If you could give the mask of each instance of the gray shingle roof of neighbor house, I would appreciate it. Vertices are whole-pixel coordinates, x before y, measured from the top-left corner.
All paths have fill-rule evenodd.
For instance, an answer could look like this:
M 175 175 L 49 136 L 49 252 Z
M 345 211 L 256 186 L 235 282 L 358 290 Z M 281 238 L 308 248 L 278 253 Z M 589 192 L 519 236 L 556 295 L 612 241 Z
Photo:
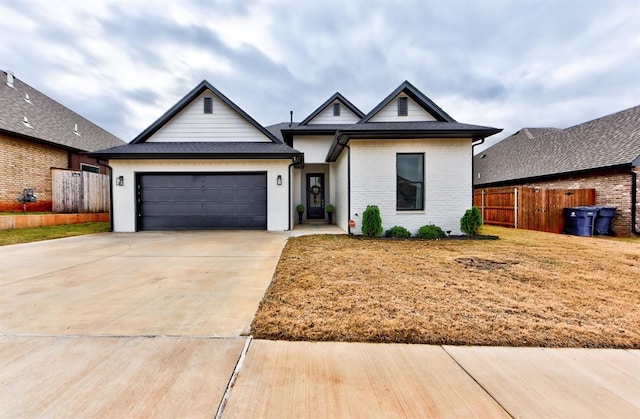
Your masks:
M 0 70 L 0 131 L 30 140 L 61 147 L 78 152 L 87 151 L 93 151 L 124 144 L 125 142 L 83 117 L 67 108 L 9 73 Z
M 130 144 L 144 143 L 155 133 L 170 120 L 187 106 L 205 90 L 209 90 L 221 100 L 262 133 L 269 139 L 275 143 L 281 143 L 278 137 L 261 125 L 234 103 L 214 87 L 206 80 L 204 80 L 199 84 L 158 119 L 147 128 L 134 139 Z
M 586 171 L 590 170 L 625 166 L 640 165 L 640 105 L 565 129 L 538 129 L 526 128 L 474 156 L 474 182 L 475 186 L 512 182 L 520 180 Z
M 211 159 L 237 158 L 256 159 L 273 159 L 292 158 L 303 154 L 284 144 L 279 144 L 264 142 L 151 142 L 149 143 L 139 143 L 116 147 L 91 153 L 89 155 L 96 158 L 121 159 L 167 159 L 171 158 L 192 159 L 206 158 Z

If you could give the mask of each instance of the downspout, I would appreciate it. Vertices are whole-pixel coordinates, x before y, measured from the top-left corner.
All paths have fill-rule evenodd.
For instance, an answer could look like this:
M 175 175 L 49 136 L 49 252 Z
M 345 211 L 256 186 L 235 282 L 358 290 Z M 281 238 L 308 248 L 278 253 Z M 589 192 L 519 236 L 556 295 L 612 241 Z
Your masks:
M 292 168 L 296 163 L 295 164 L 295 159 L 292 159 L 292 163 L 288 165 L 288 185 L 289 189 L 288 198 L 288 230 L 291 231 L 292 229 Z
M 347 215 L 348 213 L 347 228 L 348 226 L 347 232 L 350 236 L 352 234 L 351 229 L 349 222 L 351 219 L 351 161 L 350 154 L 351 156 L 350 147 L 346 143 L 344 144 L 339 141 L 338 140 L 337 144 L 347 149 L 348 150 L 347 159 Z M 347 141 L 348 143 L 348 138 Z
M 482 138 L 478 140 L 475 140 L 479 142 L 473 142 L 472 140 L 472 147 L 471 168 L 471 177 L 472 175 L 471 184 L 472 188 L 471 201 L 471 207 L 473 207 L 474 201 L 473 196 L 474 198 L 474 180 L 475 182 L 474 173 L 474 158 L 475 154 L 474 151 L 475 147 L 484 143 L 486 138 Z M 483 212 L 483 216 L 484 218 L 484 214 Z
M 302 165 L 304 161 L 304 157 L 302 156 L 299 161 L 297 157 L 292 157 L 292 163 L 288 167 L 288 186 L 289 190 L 288 199 L 288 227 L 289 231 L 293 230 L 292 223 L 292 209 L 293 211 L 292 204 L 292 167 L 295 167 L 297 165 Z
M 636 235 L 640 235 L 640 233 L 636 227 L 636 221 L 637 213 L 636 215 L 637 201 L 637 173 L 631 169 L 629 173 L 631 176 L 631 232 Z
M 113 196 L 113 184 L 112 167 L 98 159 L 96 159 L 97 164 L 106 168 L 107 168 L 109 176 L 109 190 L 110 208 L 109 212 L 110 216 L 110 225 L 109 232 L 114 232 L 114 219 Z

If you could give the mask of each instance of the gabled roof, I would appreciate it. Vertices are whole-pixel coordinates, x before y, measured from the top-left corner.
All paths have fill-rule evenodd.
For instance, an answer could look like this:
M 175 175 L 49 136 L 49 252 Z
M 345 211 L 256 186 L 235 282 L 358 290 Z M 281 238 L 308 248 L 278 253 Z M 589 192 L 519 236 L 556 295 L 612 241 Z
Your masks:
M 300 162 L 303 154 L 287 145 L 267 142 L 149 142 L 147 143 L 132 143 L 127 145 L 94 152 L 89 154 L 92 157 L 114 160 L 119 159 L 237 159 L 279 159 L 298 158 Z
M 144 143 L 155 133 L 186 107 L 201 94 L 207 90 L 211 92 L 262 133 L 274 143 L 282 143 L 279 139 L 270 132 L 251 117 L 239 107 L 215 88 L 208 81 L 204 80 L 153 123 L 133 140 L 130 144 Z
M 640 106 L 625 110 L 565 129 L 537 129 L 525 128 L 480 153 L 474 157 L 474 185 L 484 185 L 513 182 L 526 179 L 581 172 L 591 170 L 636 165 L 640 165 Z
M 13 87 L 9 86 L 7 82 L 8 75 L 0 70 L 0 132 L 12 135 L 29 140 L 61 147 L 73 151 L 92 151 L 125 144 L 125 142 L 17 78 L 13 76 Z M 77 135 L 74 131 L 77 125 Z
M 308 116 L 301 122 L 300 122 L 299 126 L 305 126 L 319 114 L 329 106 L 335 101 L 338 100 L 353 113 L 359 118 L 363 118 L 364 113 L 361 111 L 354 105 L 338 92 L 337 92 L 328 99 Z
M 454 119 L 438 106 L 430 99 L 416 88 L 409 81 L 405 81 L 392 92 L 381 102 L 358 122 L 360 124 L 365 124 L 376 114 L 393 100 L 397 96 L 402 93 L 405 94 L 413 100 L 426 111 L 439 121 L 446 122 L 456 122 Z

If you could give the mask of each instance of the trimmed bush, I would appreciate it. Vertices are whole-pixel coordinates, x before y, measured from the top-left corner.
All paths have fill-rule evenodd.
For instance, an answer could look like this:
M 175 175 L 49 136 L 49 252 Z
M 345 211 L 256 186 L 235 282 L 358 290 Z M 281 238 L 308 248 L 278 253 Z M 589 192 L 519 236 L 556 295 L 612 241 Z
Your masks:
M 460 227 L 462 232 L 468 235 L 474 236 L 477 235 L 482 225 L 482 217 L 479 209 L 475 205 L 471 209 L 467 210 L 463 216 L 460 221 Z
M 296 211 L 300 214 L 304 213 L 305 209 L 305 206 L 302 204 L 298 204 L 296 207 Z
M 438 239 L 446 237 L 445 232 L 439 227 L 435 225 L 426 225 L 419 228 L 418 232 L 417 237 L 423 239 Z
M 381 218 L 380 213 L 378 206 L 374 205 L 368 205 L 363 213 L 362 226 L 362 232 L 364 236 L 371 237 L 376 237 L 381 235 L 383 231 Z
M 401 226 L 393 226 L 392 228 L 388 229 L 385 233 L 385 237 L 394 238 L 408 238 L 412 235 L 411 234 L 407 229 Z

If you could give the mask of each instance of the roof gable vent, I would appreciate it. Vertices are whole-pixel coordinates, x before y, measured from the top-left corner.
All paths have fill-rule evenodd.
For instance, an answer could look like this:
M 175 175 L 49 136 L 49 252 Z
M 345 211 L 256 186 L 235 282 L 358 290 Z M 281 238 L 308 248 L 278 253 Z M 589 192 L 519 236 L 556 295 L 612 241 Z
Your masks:
M 5 74 L 7 75 L 7 79 L 6 83 L 10 88 L 14 88 L 14 76 L 12 72 L 9 71 Z

